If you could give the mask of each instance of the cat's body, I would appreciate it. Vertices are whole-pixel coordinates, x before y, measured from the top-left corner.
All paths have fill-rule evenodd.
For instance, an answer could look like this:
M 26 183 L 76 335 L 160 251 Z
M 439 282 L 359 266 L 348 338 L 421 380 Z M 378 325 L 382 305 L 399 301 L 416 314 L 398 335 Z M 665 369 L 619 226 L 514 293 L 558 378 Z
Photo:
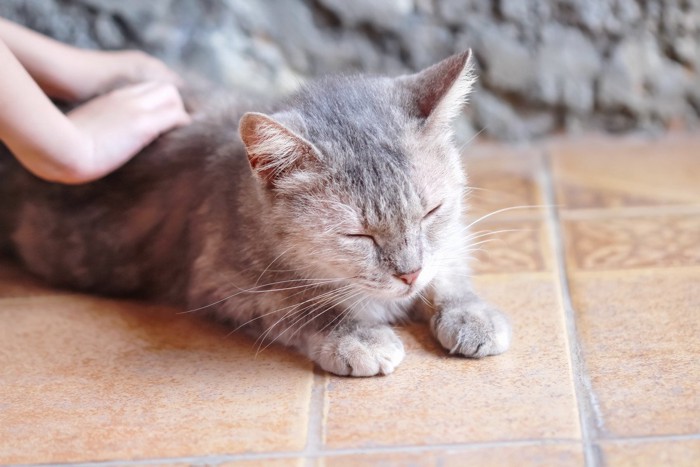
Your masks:
M 431 325 L 439 341 L 453 353 L 476 357 L 500 353 L 508 347 L 511 332 L 503 315 L 478 299 L 469 289 L 465 260 L 469 238 L 463 222 L 465 179 L 447 127 L 469 89 L 468 55 L 463 53 L 409 78 L 334 78 L 312 85 L 290 100 L 270 108 L 271 116 L 245 112 L 256 108 L 230 108 L 210 113 L 160 139 L 122 169 L 100 181 L 76 188 L 44 183 L 25 172 L 9 155 L 0 153 L 0 246 L 7 243 L 28 269 L 55 284 L 100 293 L 149 297 L 197 313 L 210 312 L 259 336 L 261 345 L 274 341 L 294 346 L 326 369 L 339 374 L 368 375 L 391 372 L 403 357 L 403 346 L 387 324 L 412 311 L 432 316 Z

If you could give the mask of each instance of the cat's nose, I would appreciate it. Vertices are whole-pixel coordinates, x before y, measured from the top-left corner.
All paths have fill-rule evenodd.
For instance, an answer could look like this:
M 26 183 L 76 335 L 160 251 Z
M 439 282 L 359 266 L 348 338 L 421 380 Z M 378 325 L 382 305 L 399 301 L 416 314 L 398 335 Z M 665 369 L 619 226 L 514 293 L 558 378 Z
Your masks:
M 406 284 L 410 286 L 411 285 L 417 280 L 421 272 L 421 268 L 409 273 L 397 274 L 396 276 Z

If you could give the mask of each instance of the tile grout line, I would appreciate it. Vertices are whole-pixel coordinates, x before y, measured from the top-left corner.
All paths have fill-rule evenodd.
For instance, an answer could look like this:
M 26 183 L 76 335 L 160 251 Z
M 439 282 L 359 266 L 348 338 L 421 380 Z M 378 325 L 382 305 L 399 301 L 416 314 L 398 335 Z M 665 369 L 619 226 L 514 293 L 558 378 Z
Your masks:
M 250 453 L 170 457 L 172 458 L 145 458 L 141 459 L 70 462 L 54 462 L 23 464 L 1 464 L 5 467 L 46 467 L 50 466 L 101 467 L 124 466 L 157 465 L 175 463 L 185 463 L 213 465 L 234 461 L 280 459 L 298 459 L 305 455 L 304 451 L 270 451 Z M 326 450 L 322 449 L 311 455 L 312 461 L 324 456 L 333 457 L 337 456 L 394 453 L 420 453 L 434 451 L 467 451 L 488 448 L 538 446 L 547 445 L 572 445 L 581 444 L 581 439 L 554 438 L 552 439 L 528 439 L 520 440 L 448 444 L 408 445 L 395 445 L 360 448 L 343 448 Z
M 567 220 L 599 220 L 615 218 L 662 217 L 685 216 L 693 216 L 700 213 L 700 205 L 672 205 L 635 206 L 613 207 L 595 207 L 571 208 L 567 209 L 562 213 L 562 217 Z
M 308 467 L 312 467 L 315 465 L 314 461 L 323 447 L 323 433 L 325 421 L 325 403 L 326 391 L 328 380 L 328 375 L 324 373 L 322 374 L 318 368 L 314 367 L 312 387 L 309 404 L 307 439 L 306 446 L 302 453 L 305 458 Z
M 290 459 L 300 458 L 304 452 L 286 451 L 271 451 L 269 452 L 192 456 L 187 456 L 167 458 L 147 458 L 136 460 L 116 460 L 52 463 L 10 464 L 2 464 L 8 467 L 36 467 L 59 466 L 94 467 L 134 466 L 168 464 L 174 462 L 212 465 L 227 462 L 245 460 Z M 348 448 L 321 450 L 312 455 L 316 458 L 323 456 L 334 456 L 391 453 L 418 453 L 442 450 L 465 451 L 487 448 L 582 444 L 580 439 L 535 439 L 470 443 L 462 444 L 440 444 L 419 446 L 411 445 L 380 446 L 364 448 Z M 700 440 L 700 433 L 688 434 L 603 438 L 599 441 L 610 442 L 633 443 Z
M 691 434 L 679 434 L 657 435 L 643 435 L 624 437 L 618 437 L 614 436 L 608 437 L 599 437 L 598 441 L 607 442 L 630 443 L 642 443 L 646 442 L 650 443 L 657 442 L 671 442 L 700 440 L 700 433 L 693 433 Z
M 559 284 L 559 294 L 563 311 L 567 336 L 569 355 L 579 418 L 584 454 L 585 466 L 592 467 L 601 464 L 594 442 L 594 430 L 600 427 L 600 414 L 585 367 L 580 344 L 575 318 L 575 313 L 570 293 L 570 287 L 566 269 L 566 259 L 562 232 L 553 177 L 551 158 L 547 149 L 543 148 L 541 153 L 543 162 L 540 171 L 543 194 L 545 201 L 549 205 L 547 219 L 553 250 L 554 268 Z

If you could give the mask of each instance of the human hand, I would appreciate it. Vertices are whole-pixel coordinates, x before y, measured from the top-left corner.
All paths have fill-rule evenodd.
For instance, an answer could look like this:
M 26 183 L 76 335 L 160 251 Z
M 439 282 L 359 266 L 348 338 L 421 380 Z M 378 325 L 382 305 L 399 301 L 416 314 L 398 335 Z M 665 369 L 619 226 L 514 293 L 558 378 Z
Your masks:
M 139 50 L 110 51 L 76 50 L 80 57 L 75 61 L 82 71 L 78 74 L 81 78 L 73 87 L 74 100 L 83 100 L 112 91 L 120 87 L 153 81 L 154 82 L 169 83 L 181 88 L 183 84 L 182 79 L 162 61 Z
M 0 139 L 12 152 L 22 165 L 39 178 L 59 183 L 78 184 L 95 180 L 120 167 L 161 133 L 190 121 L 176 86 L 180 81 L 176 74 L 160 61 L 141 52 L 132 51 L 116 52 L 87 51 L 72 47 L 0 18 L 0 135 Z M 98 95 L 64 116 L 46 96 L 73 101 L 82 101 Z
M 173 128 L 188 124 L 191 119 L 184 109 L 182 100 L 176 87 L 172 84 L 160 82 L 148 82 L 120 88 L 95 98 L 68 113 L 68 117 L 85 139 L 88 157 L 75 166 L 77 171 L 61 181 L 65 183 L 83 183 L 100 178 L 122 165 L 161 134 Z

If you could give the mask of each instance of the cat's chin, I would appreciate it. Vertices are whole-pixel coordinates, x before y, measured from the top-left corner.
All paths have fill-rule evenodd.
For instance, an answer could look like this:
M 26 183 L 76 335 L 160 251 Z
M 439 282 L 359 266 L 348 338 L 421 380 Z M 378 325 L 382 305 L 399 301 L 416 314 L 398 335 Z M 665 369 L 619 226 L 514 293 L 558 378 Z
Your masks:
M 363 285 L 362 288 L 366 290 L 367 294 L 378 300 L 389 301 L 403 301 L 412 300 L 418 297 L 419 294 L 423 287 L 412 286 L 412 287 L 397 291 L 390 289 Z

